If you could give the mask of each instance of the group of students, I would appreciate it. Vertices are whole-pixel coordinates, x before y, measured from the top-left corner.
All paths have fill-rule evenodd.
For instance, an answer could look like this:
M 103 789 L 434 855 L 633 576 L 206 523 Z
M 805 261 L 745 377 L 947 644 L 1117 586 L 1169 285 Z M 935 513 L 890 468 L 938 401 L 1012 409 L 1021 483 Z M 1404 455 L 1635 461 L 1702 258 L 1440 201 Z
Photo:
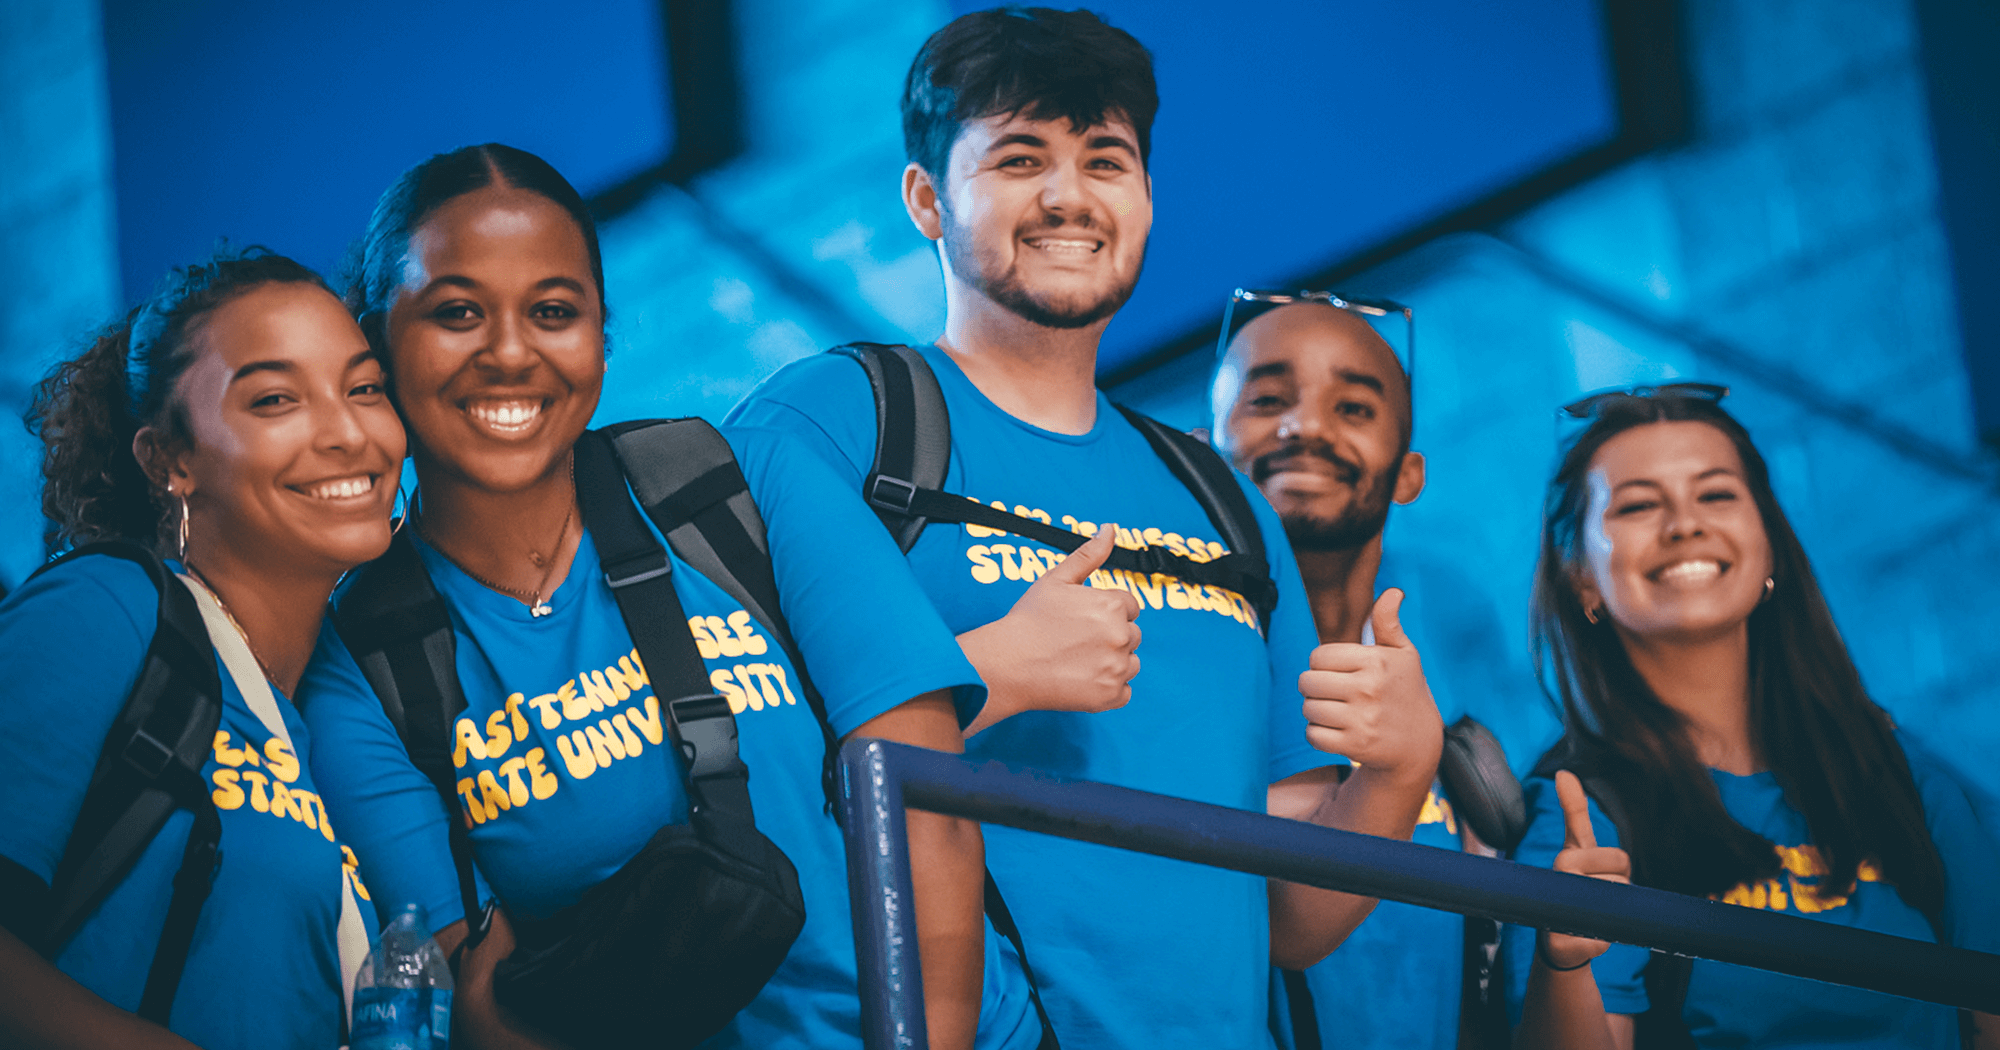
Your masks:
M 403 904 L 420 904 L 457 975 L 451 1037 L 478 1047 L 623 1045 L 857 1047 L 861 1009 L 830 747 L 871 736 L 1383 836 L 1429 841 L 1454 824 L 1437 772 L 1447 732 L 1391 589 L 1376 597 L 1387 508 L 1421 491 L 1407 375 L 1387 346 L 1338 296 L 1275 298 L 1223 335 L 1213 448 L 1110 403 L 1094 385 L 1097 340 L 1137 281 L 1151 220 L 1150 129 L 1158 102 L 1145 48 L 1088 13 L 1014 9 L 964 15 L 926 42 L 905 82 L 903 198 L 914 224 L 939 246 L 949 313 L 933 346 L 852 345 L 781 368 L 712 429 L 695 421 L 587 429 L 607 374 L 604 271 L 588 206 L 547 162 L 503 145 L 470 146 L 418 163 L 381 196 L 342 294 L 287 258 L 255 250 L 188 267 L 39 388 L 47 515 L 75 548 L 0 603 L 0 755 L 0 1043 L 28 1046 L 334 1047 L 346 1037 L 357 952 Z M 1516 859 L 1984 950 L 2000 948 L 1993 853 L 1961 792 L 1866 697 L 1748 436 L 1702 387 L 1621 392 L 1571 407 L 1587 424 L 1552 482 L 1535 608 L 1569 733 L 1526 783 L 1527 826 Z M 927 1036 L 939 1048 L 1452 1044 L 1460 1040 L 1457 917 L 915 811 L 909 817 Z M 1697 1045 L 1955 1045 L 1956 1012 L 1698 962 L 1668 1009 Z M 1526 1046 L 1630 1046 L 1659 994 L 1645 951 L 1508 930 L 1496 966 Z M 215 703 L 162 742 L 146 710 L 176 674 Z M 151 836 L 110 866 L 84 848 L 118 839 L 117 785 L 151 809 Z M 1978 1016 L 1965 1038 L 2000 1048 L 1994 1019 Z M 397 499 L 406 454 L 418 485 Z

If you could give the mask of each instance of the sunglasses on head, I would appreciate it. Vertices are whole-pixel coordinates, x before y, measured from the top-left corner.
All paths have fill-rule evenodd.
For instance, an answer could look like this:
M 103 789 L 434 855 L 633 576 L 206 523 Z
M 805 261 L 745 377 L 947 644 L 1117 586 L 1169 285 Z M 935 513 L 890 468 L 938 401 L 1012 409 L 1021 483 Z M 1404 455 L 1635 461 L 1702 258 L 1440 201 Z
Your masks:
M 1629 400 L 1645 400 L 1665 397 L 1703 400 L 1713 403 L 1723 400 L 1730 392 L 1728 386 L 1699 382 L 1681 382 L 1655 385 L 1639 385 L 1625 388 L 1596 392 L 1562 406 L 1558 410 L 1559 417 L 1580 420 L 1594 420 L 1607 406 Z
M 1330 306 L 1356 314 L 1371 322 L 1401 317 L 1404 339 L 1402 347 L 1398 347 L 1385 336 L 1408 376 L 1413 374 L 1414 354 L 1414 330 L 1413 309 L 1393 300 L 1356 297 L 1346 297 L 1331 291 L 1302 291 L 1291 292 L 1237 288 L 1233 293 L 1226 309 L 1218 345 L 1218 356 L 1225 352 L 1236 334 L 1253 319 L 1281 306 L 1306 303 Z

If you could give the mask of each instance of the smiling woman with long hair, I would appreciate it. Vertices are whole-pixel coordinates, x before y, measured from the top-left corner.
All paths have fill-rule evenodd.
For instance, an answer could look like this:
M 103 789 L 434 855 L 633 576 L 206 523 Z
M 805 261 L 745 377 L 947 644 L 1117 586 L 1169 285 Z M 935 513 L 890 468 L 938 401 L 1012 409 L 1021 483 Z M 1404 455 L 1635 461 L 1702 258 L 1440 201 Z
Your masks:
M 374 353 L 335 295 L 300 263 L 256 250 L 177 271 L 165 288 L 41 384 L 31 417 L 45 443 L 43 508 L 66 542 L 92 546 L 38 573 L 0 605 L 0 814 L 0 1046 L 335 1047 L 343 1031 L 343 994 L 371 938 L 366 893 L 316 796 L 303 724 L 292 704 L 335 583 L 346 570 L 380 555 L 390 540 L 390 510 L 405 443 Z M 176 793 L 177 808 L 73 931 L 50 929 L 50 912 L 69 907 L 71 837 L 85 838 L 85 799 L 144 761 L 144 748 L 117 746 L 119 730 L 134 744 L 173 748 L 200 776 L 154 782 Z M 212 738 L 177 727 L 165 745 L 131 733 L 120 711 L 144 692 L 170 708 L 149 656 L 156 634 L 183 638 L 214 666 L 221 711 Z M 196 601 L 206 639 L 159 620 L 164 594 Z M 176 922 L 183 876 L 209 876 L 192 928 Z M 220 855 L 192 849 L 208 821 Z
M 1515 856 L 1525 862 L 1960 947 L 2000 951 L 1997 851 L 1958 784 L 1899 732 L 1867 694 L 1749 434 L 1715 402 L 1720 389 L 1594 398 L 1594 422 L 1569 448 L 1548 492 L 1533 619 L 1563 706 L 1566 734 L 1526 785 L 1533 822 Z M 1625 1047 L 1691 1035 L 1696 1046 L 1959 1046 L 1959 1016 L 1947 1008 L 1701 960 L 1678 974 L 1640 949 L 1551 933 L 1509 930 L 1510 999 L 1521 1011 L 1518 1046 Z M 2000 1047 L 1993 1017 L 1970 1018 L 1978 1048 Z
M 466 945 L 456 999 L 459 1034 L 480 1045 L 518 1045 L 542 1036 L 577 1045 L 614 1045 L 636 1030 L 658 1045 L 858 1047 L 860 1014 L 841 834 L 827 811 L 821 771 L 829 736 L 874 735 L 954 752 L 985 694 L 873 514 L 810 455 L 794 455 L 769 431 L 727 431 L 746 494 L 761 514 L 771 580 L 794 646 L 676 546 L 647 573 L 626 569 L 613 524 L 638 512 L 622 483 L 592 486 L 602 434 L 586 432 L 607 376 L 604 275 L 595 227 L 578 192 L 541 157 L 494 143 L 441 154 L 410 169 L 382 196 L 366 234 L 350 303 L 389 367 L 396 402 L 409 428 L 419 486 L 396 579 L 427 576 L 448 612 L 455 661 L 426 675 L 456 679 L 467 708 L 440 742 L 452 764 L 427 779 L 362 670 L 338 653 L 309 712 L 327 798 L 385 900 L 421 902 L 445 947 Z M 795 865 L 805 920 L 766 977 L 718 961 L 743 936 L 703 938 L 664 916 L 660 900 L 697 895 L 641 891 L 666 883 L 656 847 L 697 821 L 674 746 L 662 746 L 661 716 L 681 709 L 684 671 L 702 693 L 728 698 L 757 830 Z M 1017 1048 L 1039 1036 L 1018 968 L 1003 968 L 980 914 L 982 849 L 977 824 L 920 813 L 911 817 L 928 1026 L 934 1046 Z M 649 607 L 681 606 L 653 634 L 631 627 L 638 577 L 667 581 Z M 661 1004 L 710 977 L 728 990 L 676 1011 Z M 498 902 L 489 937 L 468 874 L 474 866 Z M 575 948 L 588 965 L 523 971 L 524 964 Z M 379 570 L 375 565 L 338 601 L 344 625 Z M 662 980 L 692 957 L 702 973 L 685 981 Z M 825 725 L 815 716 L 806 669 L 824 700 Z M 724 902 L 697 918 L 720 923 L 735 916 Z M 652 657 L 685 646 L 685 669 Z M 628 929 L 669 931 L 634 946 Z M 628 469 L 669 468 L 656 457 Z

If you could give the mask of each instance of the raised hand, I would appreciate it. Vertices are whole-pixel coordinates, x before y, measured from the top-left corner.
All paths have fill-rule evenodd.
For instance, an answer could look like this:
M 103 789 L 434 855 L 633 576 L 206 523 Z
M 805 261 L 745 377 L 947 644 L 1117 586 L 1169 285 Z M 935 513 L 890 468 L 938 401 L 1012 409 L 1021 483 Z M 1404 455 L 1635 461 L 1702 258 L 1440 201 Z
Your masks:
M 1553 862 L 1554 870 L 1623 883 L 1630 883 L 1630 857 L 1623 849 L 1598 846 L 1589 816 L 1587 797 L 1577 777 L 1567 770 L 1558 770 L 1555 776 L 1555 784 L 1565 821 L 1565 843 Z M 1559 970 L 1569 970 L 1593 959 L 1608 949 L 1609 942 L 1546 931 L 1541 949 L 1544 964 Z
M 1422 670 L 1419 654 L 1400 627 L 1398 614 L 1404 594 L 1393 587 L 1378 599 L 1370 614 L 1376 644 L 1326 643 L 1313 650 L 1309 669 L 1299 677 L 1309 742 L 1319 750 L 1346 756 L 1364 771 L 1430 786 L 1441 753 L 1443 725 Z
M 1108 523 L 1090 540 L 1034 582 L 1005 617 L 959 636 L 960 644 L 988 687 L 990 699 L 968 732 L 968 736 L 1020 711 L 1043 710 L 1096 713 L 1123 707 L 1131 698 L 1130 682 L 1141 669 L 1136 652 L 1141 640 L 1138 602 L 1124 590 L 1090 588 L 1088 579 L 1112 553 L 1117 527 Z

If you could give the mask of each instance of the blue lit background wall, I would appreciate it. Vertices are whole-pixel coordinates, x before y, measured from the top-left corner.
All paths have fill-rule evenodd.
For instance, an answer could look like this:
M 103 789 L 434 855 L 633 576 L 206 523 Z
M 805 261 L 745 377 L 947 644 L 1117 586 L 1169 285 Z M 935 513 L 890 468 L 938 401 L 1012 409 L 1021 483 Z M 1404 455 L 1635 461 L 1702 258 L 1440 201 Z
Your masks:
M 1430 489 L 1391 520 L 1398 581 L 1412 584 L 1429 668 L 1447 702 L 1497 726 L 1519 765 L 1531 761 L 1552 727 L 1528 674 L 1525 608 L 1540 494 L 1555 449 L 1551 407 L 1584 389 L 1670 376 L 1718 378 L 1762 446 L 1871 689 L 1906 728 L 1979 787 L 1990 825 L 2000 820 L 2000 540 L 1993 463 L 1975 438 L 1979 405 L 1965 362 L 1981 363 L 1966 282 L 1982 244 L 1965 234 L 1963 178 L 1932 143 L 1937 69 L 1918 26 L 1951 0 L 1681 0 L 1692 128 L 1685 143 L 1646 154 L 1473 233 L 1442 238 L 1339 281 L 1344 290 L 1403 298 L 1419 310 L 1418 445 L 1431 458 Z M 894 189 L 903 161 L 894 100 L 910 54 L 953 11 L 945 2 L 737 0 L 743 152 L 703 176 L 634 196 L 603 227 L 615 351 L 602 419 L 720 412 L 777 365 L 849 338 L 931 338 L 943 319 L 934 255 L 905 219 Z M 0 6 L 0 276 L 16 298 L 0 323 L 0 400 L 16 413 L 33 378 L 142 290 L 121 274 L 121 198 L 102 16 L 93 4 L 22 0 Z M 0 581 L 17 582 L 41 557 L 32 442 L 10 426 L 0 430 Z M 1117 395 L 1184 426 L 1204 425 L 1207 355 L 1197 350 L 1123 383 Z M 1400 147 L 1378 124 L 1345 118 L 1323 133 L 1346 167 L 1362 172 Z M 1188 273 L 1201 239 L 1162 225 L 1148 277 L 1212 280 L 1215 303 L 1240 279 Z M 1123 325 L 1133 354 L 1207 322 L 1147 304 L 1144 290 Z M 1297 191 L 1240 202 L 1225 222 L 1273 230 L 1300 224 Z M 1242 283 L 1319 270 L 1352 248 L 1326 236 Z M 1188 142 L 1160 143 L 1155 173 L 1164 207 Z M 402 141 L 365 160 L 389 173 L 416 159 Z M 1377 27 L 1391 6 L 1353 4 L 1357 23 Z M 1162 135 L 1183 105 L 1168 93 Z M 365 205 L 388 175 L 357 191 Z

